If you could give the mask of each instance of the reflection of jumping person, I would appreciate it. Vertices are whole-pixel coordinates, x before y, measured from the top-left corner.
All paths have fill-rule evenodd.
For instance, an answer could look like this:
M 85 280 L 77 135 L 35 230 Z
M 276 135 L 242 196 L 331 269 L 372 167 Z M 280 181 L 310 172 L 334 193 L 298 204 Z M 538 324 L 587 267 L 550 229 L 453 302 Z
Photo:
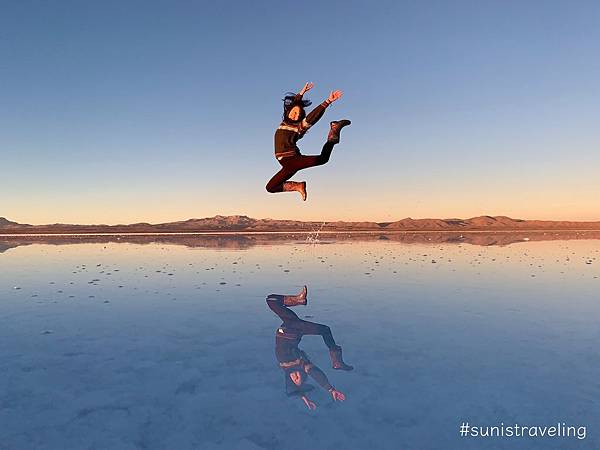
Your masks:
M 302 155 L 297 145 L 297 141 L 302 138 L 309 128 L 317 122 L 323 115 L 327 107 L 342 96 L 342 92 L 338 90 L 331 92 L 327 99 L 306 115 L 304 108 L 310 105 L 311 101 L 302 98 L 304 94 L 313 87 L 313 83 L 307 83 L 298 94 L 288 93 L 284 99 L 284 108 L 283 121 L 276 130 L 274 139 L 275 149 L 275 157 L 283 168 L 273 176 L 266 186 L 266 190 L 271 193 L 293 191 L 299 192 L 304 200 L 306 200 L 306 182 L 299 182 L 287 181 L 300 170 L 311 167 L 322 165 L 328 162 L 332 151 L 335 144 L 339 143 L 341 129 L 351 123 L 349 120 L 331 121 L 327 142 L 324 145 L 320 155 Z
M 305 352 L 300 350 L 298 346 L 303 336 L 308 335 L 321 335 L 329 351 L 333 369 L 351 371 L 353 367 L 345 364 L 342 358 L 342 349 L 336 343 L 328 326 L 307 321 L 301 319 L 287 306 L 306 305 L 307 288 L 305 286 L 300 294 L 293 296 L 288 296 L 272 294 L 267 297 L 267 303 L 270 309 L 281 318 L 283 322 L 276 332 L 276 345 L 275 352 L 279 365 L 284 372 L 287 396 L 300 396 L 309 409 L 316 409 L 316 404 L 307 397 L 306 393 L 313 387 L 305 383 L 308 375 L 330 393 L 334 401 L 345 401 L 345 395 L 330 384 L 324 372 L 312 363 Z

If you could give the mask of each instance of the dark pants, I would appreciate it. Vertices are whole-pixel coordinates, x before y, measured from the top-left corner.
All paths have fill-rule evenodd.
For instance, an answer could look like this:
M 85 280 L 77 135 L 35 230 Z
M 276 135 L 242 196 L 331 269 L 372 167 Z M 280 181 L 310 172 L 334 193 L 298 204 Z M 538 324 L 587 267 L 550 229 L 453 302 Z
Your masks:
M 300 170 L 311 167 L 322 165 L 329 161 L 335 143 L 329 142 L 329 141 L 324 144 L 320 155 L 299 155 L 286 157 L 277 161 L 282 165 L 282 169 L 276 174 L 272 178 L 266 185 L 266 190 L 271 193 L 279 192 L 283 192 L 283 183 L 287 181 L 295 175 Z
M 270 309 L 281 318 L 284 327 L 292 334 L 298 336 L 297 342 L 305 335 L 318 335 L 322 336 L 326 346 L 331 350 L 335 349 L 336 345 L 335 341 L 332 335 L 331 330 L 328 326 L 300 319 L 294 312 L 283 304 L 283 295 L 271 294 L 267 299 L 267 303 Z

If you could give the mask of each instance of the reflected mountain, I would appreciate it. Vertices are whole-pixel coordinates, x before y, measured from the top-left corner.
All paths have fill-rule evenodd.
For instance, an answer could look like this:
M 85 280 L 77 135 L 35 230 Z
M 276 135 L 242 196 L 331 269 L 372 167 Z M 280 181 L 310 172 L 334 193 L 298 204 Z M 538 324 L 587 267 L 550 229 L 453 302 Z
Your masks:
M 278 364 L 284 374 L 286 395 L 300 397 L 309 410 L 316 410 L 317 404 L 308 397 L 308 393 L 315 388 L 307 382 L 309 377 L 318 383 L 331 397 L 333 401 L 340 402 L 345 400 L 345 394 L 333 387 L 325 373 L 311 361 L 306 353 L 298 347 L 303 337 L 308 335 L 321 336 L 329 352 L 333 369 L 346 371 L 350 371 L 354 368 L 344 362 L 342 356 L 342 348 L 336 344 L 330 328 L 325 325 L 300 319 L 289 307 L 307 305 L 307 289 L 306 285 L 298 295 L 291 295 L 270 294 L 266 300 L 269 307 L 283 322 L 275 331 L 275 353 Z
M 538 241 L 600 239 L 600 231 L 508 231 L 486 232 L 467 231 L 462 232 L 327 232 L 314 230 L 314 232 L 274 233 L 254 233 L 238 234 L 230 233 L 198 234 L 151 234 L 147 235 L 125 234 L 101 235 L 86 234 L 80 235 L 40 235 L 36 236 L 0 235 L 0 253 L 12 248 L 24 245 L 39 244 L 58 245 L 100 243 L 118 243 L 151 244 L 160 243 L 190 247 L 239 250 L 244 250 L 259 245 L 265 246 L 285 243 L 302 244 L 325 244 L 334 242 L 387 240 L 407 244 L 437 244 L 448 243 L 467 244 L 483 246 L 506 245 L 531 241 Z

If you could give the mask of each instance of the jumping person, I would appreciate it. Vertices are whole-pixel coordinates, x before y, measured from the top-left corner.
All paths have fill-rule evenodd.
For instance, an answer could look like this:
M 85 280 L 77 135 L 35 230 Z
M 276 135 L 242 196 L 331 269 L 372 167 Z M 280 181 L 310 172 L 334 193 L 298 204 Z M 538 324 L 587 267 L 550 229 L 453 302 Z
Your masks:
M 300 182 L 287 181 L 300 170 L 311 167 L 322 165 L 328 162 L 332 151 L 335 144 L 339 143 L 341 128 L 351 124 L 350 120 L 330 121 L 330 129 L 327 140 L 323 147 L 320 155 L 302 155 L 297 145 L 297 141 L 302 138 L 309 128 L 317 122 L 323 115 L 327 107 L 342 96 L 342 92 L 338 90 L 332 91 L 328 98 L 306 115 L 305 108 L 313 103 L 309 100 L 303 99 L 303 95 L 314 87 L 313 83 L 307 83 L 298 94 L 287 93 L 283 99 L 284 105 L 283 120 L 277 129 L 274 136 L 275 156 L 283 168 L 273 176 L 266 186 L 266 190 L 271 193 L 295 191 L 300 193 L 304 202 L 306 198 L 306 181 Z
M 300 396 L 308 409 L 315 410 L 317 405 L 305 394 L 314 388 L 310 385 L 305 383 L 308 375 L 332 395 L 333 401 L 345 401 L 345 395 L 330 384 L 324 372 L 312 363 L 305 352 L 300 350 L 298 346 L 303 336 L 308 335 L 321 335 L 327 347 L 328 347 L 333 369 L 349 371 L 354 369 L 342 360 L 342 349 L 336 343 L 328 326 L 307 321 L 301 319 L 288 307 L 307 304 L 307 290 L 306 285 L 299 295 L 291 296 L 273 294 L 269 295 L 266 300 L 270 309 L 282 319 L 283 323 L 276 329 L 276 346 L 275 351 L 278 362 L 285 375 L 286 392 L 288 396 Z

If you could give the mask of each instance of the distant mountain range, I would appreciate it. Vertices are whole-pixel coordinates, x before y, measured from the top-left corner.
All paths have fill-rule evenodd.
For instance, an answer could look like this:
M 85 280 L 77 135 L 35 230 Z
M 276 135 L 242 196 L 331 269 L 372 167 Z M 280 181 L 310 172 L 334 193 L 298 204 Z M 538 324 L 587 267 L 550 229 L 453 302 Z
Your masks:
M 125 225 L 87 225 L 65 224 L 34 225 L 22 224 L 0 217 L 0 234 L 84 234 L 107 233 L 182 233 L 205 232 L 242 232 L 246 233 L 273 232 L 314 232 L 318 231 L 345 232 L 421 232 L 500 231 L 513 231 L 542 230 L 549 231 L 600 230 L 600 222 L 549 221 L 513 219 L 505 216 L 482 216 L 466 219 L 417 219 L 407 218 L 392 222 L 312 222 L 270 219 L 256 219 L 241 215 L 227 216 L 218 215 L 214 217 L 156 224 L 140 223 Z

